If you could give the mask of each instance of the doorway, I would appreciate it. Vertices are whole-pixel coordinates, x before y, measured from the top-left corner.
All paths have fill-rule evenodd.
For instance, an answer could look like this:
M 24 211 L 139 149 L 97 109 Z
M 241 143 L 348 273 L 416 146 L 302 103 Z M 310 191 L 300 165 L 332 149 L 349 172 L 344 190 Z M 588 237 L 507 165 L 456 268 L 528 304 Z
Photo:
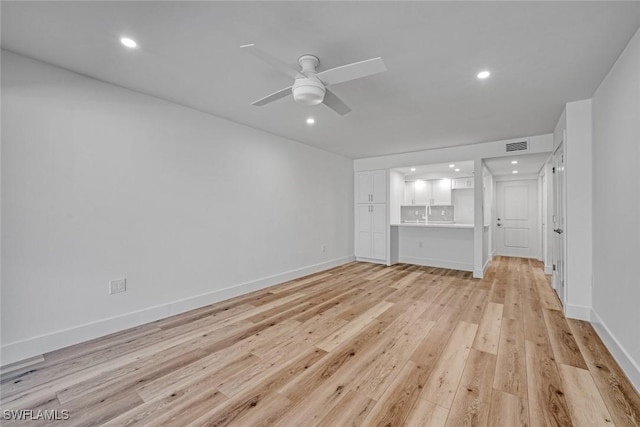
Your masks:
M 530 180 L 498 181 L 496 187 L 496 250 L 498 255 L 527 258 L 538 258 L 538 231 L 537 182 L 536 178 Z
M 565 242 L 564 238 L 565 222 L 565 174 L 564 145 L 563 140 L 553 155 L 553 167 L 552 171 L 553 181 L 553 214 L 552 218 L 553 224 L 552 253 L 553 270 L 552 273 L 552 284 L 564 308 L 566 295 L 565 284 Z

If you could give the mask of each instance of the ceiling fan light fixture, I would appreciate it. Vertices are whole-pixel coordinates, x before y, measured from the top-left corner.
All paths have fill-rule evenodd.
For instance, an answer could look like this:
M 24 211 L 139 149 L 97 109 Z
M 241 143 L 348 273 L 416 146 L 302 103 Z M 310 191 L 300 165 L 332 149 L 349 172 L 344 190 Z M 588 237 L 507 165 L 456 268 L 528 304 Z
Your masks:
M 307 106 L 314 106 L 323 102 L 326 90 L 324 86 L 319 80 L 311 78 L 300 78 L 295 80 L 292 90 L 293 96 L 296 103 Z

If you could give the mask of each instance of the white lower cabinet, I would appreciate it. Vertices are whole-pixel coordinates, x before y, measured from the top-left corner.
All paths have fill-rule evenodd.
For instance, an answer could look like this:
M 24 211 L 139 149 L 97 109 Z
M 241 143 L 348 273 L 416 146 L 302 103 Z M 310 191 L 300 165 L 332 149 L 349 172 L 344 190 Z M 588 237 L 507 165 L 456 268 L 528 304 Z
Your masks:
M 363 258 L 385 262 L 386 258 L 387 223 L 386 218 L 386 205 L 382 204 L 361 204 L 356 206 L 356 245 L 355 252 L 356 258 Z

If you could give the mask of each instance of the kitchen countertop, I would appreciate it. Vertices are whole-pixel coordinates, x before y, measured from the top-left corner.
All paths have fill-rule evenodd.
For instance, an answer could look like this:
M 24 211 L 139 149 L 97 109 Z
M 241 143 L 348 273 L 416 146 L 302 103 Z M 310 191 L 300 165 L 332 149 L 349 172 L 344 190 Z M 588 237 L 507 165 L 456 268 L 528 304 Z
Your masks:
M 395 223 L 390 226 L 409 227 L 418 227 L 441 228 L 453 228 L 474 229 L 474 224 L 454 223 Z

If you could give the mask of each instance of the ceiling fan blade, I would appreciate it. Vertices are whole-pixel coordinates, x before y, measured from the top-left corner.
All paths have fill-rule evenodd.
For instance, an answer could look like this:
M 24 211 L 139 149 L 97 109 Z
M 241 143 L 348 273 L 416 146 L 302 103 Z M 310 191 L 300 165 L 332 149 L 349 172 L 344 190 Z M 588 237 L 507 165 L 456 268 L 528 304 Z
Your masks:
M 250 53 L 256 57 L 267 63 L 273 67 L 273 68 L 294 79 L 304 77 L 300 72 L 290 67 L 283 62 L 260 50 L 253 44 L 248 44 L 246 45 L 240 46 L 240 48 Z
M 387 69 L 384 63 L 380 57 L 375 58 L 350 64 L 323 71 L 317 74 L 317 77 L 326 85 L 331 85 L 340 83 L 372 75 L 386 71 Z
M 344 115 L 350 112 L 352 110 L 341 100 L 332 92 L 328 89 L 326 89 L 324 98 L 323 103 L 340 115 Z
M 269 95 L 250 104 L 256 106 L 261 106 L 277 100 L 292 94 L 291 93 L 292 86 L 285 88 Z

